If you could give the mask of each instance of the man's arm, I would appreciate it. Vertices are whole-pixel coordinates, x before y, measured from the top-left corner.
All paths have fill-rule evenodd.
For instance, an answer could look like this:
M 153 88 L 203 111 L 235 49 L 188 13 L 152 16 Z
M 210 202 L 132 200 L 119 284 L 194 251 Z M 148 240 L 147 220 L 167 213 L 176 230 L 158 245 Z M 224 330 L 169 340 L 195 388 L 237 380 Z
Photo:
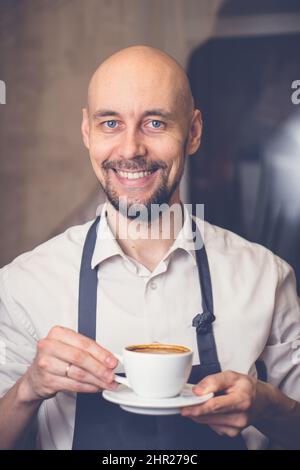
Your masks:
M 96 392 L 103 389 L 115 389 L 118 383 L 113 383 L 113 369 L 118 362 L 111 353 L 90 339 L 72 330 L 58 326 L 52 328 L 46 337 L 40 340 L 30 319 L 9 293 L 8 282 L 8 269 L 4 268 L 0 271 L 0 400 L 0 449 L 21 448 L 24 440 L 27 441 L 28 433 L 32 428 L 38 410 L 43 401 L 54 396 L 58 391 L 81 392 Z M 113 361 L 110 365 L 105 360 L 109 357 L 113 357 Z M 67 366 L 71 364 L 68 374 L 66 377 Z M 109 372 L 109 377 L 105 376 L 105 372 Z
M 13 449 L 26 430 L 43 400 L 53 397 L 58 392 L 67 391 L 76 393 L 80 392 L 93 393 L 106 389 L 115 390 L 118 385 L 114 380 L 113 369 L 118 365 L 118 360 L 107 350 L 99 345 L 94 341 L 70 329 L 56 326 L 50 330 L 48 336 L 38 342 L 36 355 L 33 362 L 26 372 L 16 383 L 0 400 L 0 449 Z M 66 367 L 71 364 L 70 369 L 66 377 Z
M 195 394 L 200 395 L 213 392 L 214 393 L 223 392 L 223 395 L 213 397 L 204 404 L 182 408 L 181 415 L 190 418 L 199 423 L 207 424 L 218 433 L 234 437 L 238 435 L 241 431 L 250 425 L 254 426 L 268 437 L 287 449 L 300 449 L 300 403 L 288 397 L 271 384 L 257 380 L 247 375 L 237 373 L 230 371 L 225 371 L 205 378 L 193 388 Z
M 300 449 L 300 403 L 288 397 L 273 386 L 271 386 L 270 395 L 269 399 L 271 404 L 269 416 L 264 419 L 258 419 L 254 424 L 255 427 L 265 435 L 278 444 L 287 449 Z
M 17 446 L 20 439 L 29 428 L 32 420 L 35 416 L 42 401 L 43 400 L 38 400 L 27 402 L 22 399 L 22 378 L 0 399 L 0 414 L 1 418 L 0 423 L 0 449 L 12 449 Z

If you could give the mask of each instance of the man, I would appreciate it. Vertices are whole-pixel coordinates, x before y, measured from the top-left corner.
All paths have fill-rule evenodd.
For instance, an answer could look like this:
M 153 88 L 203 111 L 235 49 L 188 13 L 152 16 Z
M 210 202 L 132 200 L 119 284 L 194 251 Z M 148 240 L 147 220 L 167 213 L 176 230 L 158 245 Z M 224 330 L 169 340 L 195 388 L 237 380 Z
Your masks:
M 300 369 L 294 356 L 298 344 L 300 315 L 293 271 L 288 265 L 263 247 L 248 242 L 230 232 L 206 223 L 202 249 L 191 249 L 188 234 L 201 231 L 198 219 L 192 219 L 183 207 L 184 219 L 180 225 L 169 209 L 180 202 L 179 187 L 186 156 L 195 153 L 200 144 L 202 125 L 200 111 L 195 109 L 188 81 L 183 69 L 170 57 L 161 51 L 145 46 L 135 46 L 117 52 L 101 64 L 91 79 L 88 95 L 88 108 L 83 110 L 82 133 L 95 173 L 107 196 L 107 201 L 97 220 L 70 229 L 18 258 L 0 270 L 0 336 L 7 358 L 0 367 L 0 442 L 2 448 L 19 447 L 33 425 L 37 424 L 37 447 L 46 449 L 113 448 L 187 449 L 216 448 L 263 448 L 273 444 L 288 448 L 299 447 L 300 415 Z M 202 405 L 182 408 L 181 414 L 170 416 L 145 416 L 127 412 L 103 399 L 99 391 L 118 389 L 114 377 L 118 363 L 114 355 L 126 345 L 156 341 L 188 345 L 194 350 L 194 393 L 199 395 L 214 392 L 215 396 Z M 166 204 L 170 206 L 163 212 L 171 217 L 169 237 L 160 236 L 161 216 L 148 215 L 153 204 Z M 137 214 L 144 207 L 149 212 L 138 222 L 148 236 L 152 227 L 158 228 L 159 237 L 136 236 Z M 267 382 L 257 379 L 256 362 L 263 359 L 267 373 Z

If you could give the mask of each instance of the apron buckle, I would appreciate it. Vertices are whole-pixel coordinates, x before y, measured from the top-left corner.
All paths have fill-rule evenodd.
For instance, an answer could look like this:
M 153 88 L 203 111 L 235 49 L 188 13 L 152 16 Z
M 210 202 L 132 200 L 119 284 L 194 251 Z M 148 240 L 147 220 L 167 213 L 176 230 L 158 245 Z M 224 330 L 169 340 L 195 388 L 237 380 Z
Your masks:
M 203 334 L 207 333 L 210 328 L 212 323 L 215 319 L 215 315 L 208 311 L 204 311 L 203 313 L 199 314 L 196 315 L 193 320 L 192 326 L 196 327 L 196 330 L 198 334 Z

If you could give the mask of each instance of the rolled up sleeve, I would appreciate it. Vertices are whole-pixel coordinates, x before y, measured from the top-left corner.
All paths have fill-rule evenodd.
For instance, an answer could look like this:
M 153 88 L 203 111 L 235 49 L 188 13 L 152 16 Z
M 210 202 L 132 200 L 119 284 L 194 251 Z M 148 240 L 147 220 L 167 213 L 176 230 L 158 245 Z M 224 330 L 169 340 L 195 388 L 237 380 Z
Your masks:
M 13 287 L 13 276 L 11 276 L 9 265 L 0 270 L 0 397 L 4 395 L 26 371 L 33 361 L 36 350 L 37 336 L 32 325 L 26 313 L 18 303 L 14 301 L 11 294 Z
M 260 358 L 265 364 L 267 371 L 267 380 L 291 398 L 300 401 L 300 306 L 297 292 L 295 275 L 293 269 L 284 261 L 277 257 L 274 258 L 277 265 L 279 282 L 278 283 L 275 295 L 275 306 L 271 330 L 268 342 Z

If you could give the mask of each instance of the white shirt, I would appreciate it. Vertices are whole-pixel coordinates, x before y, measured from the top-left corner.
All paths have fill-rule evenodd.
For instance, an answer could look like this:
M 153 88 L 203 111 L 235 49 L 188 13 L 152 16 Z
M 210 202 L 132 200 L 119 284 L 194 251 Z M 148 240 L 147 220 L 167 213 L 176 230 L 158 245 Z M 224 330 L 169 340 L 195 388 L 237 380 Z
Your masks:
M 300 370 L 297 347 L 300 343 L 300 312 L 293 270 L 288 264 L 260 245 L 251 243 L 231 232 L 196 219 L 204 240 L 210 268 L 216 320 L 213 325 L 219 360 L 222 370 L 232 370 L 246 374 L 256 375 L 255 361 L 259 358 L 264 359 L 268 372 L 268 380 L 289 396 L 300 401 Z M 124 254 L 112 233 L 102 212 L 92 263 L 93 268 L 98 264 L 97 342 L 112 352 L 120 353 L 125 345 L 158 341 L 182 344 L 194 349 L 193 365 L 199 364 L 196 331 L 192 324 L 193 317 L 201 311 L 201 292 L 195 255 L 185 235 L 179 236 L 153 272 Z M 32 250 L 21 255 L 0 270 L 0 352 L 0 396 L 6 393 L 33 362 L 37 341 L 47 335 L 52 326 L 60 325 L 77 330 L 79 273 L 83 244 L 92 221 L 85 224 L 72 227 Z M 44 449 L 68 449 L 72 447 L 75 413 L 75 395 L 71 393 L 58 393 L 55 397 L 44 401 L 38 412 L 38 446 Z M 267 448 L 268 440 L 252 426 L 242 432 L 249 449 Z M 191 233 L 191 221 L 189 212 L 185 210 L 183 234 Z M 115 372 L 124 371 L 119 364 Z M 101 236 L 105 231 L 107 235 L 103 241 Z

